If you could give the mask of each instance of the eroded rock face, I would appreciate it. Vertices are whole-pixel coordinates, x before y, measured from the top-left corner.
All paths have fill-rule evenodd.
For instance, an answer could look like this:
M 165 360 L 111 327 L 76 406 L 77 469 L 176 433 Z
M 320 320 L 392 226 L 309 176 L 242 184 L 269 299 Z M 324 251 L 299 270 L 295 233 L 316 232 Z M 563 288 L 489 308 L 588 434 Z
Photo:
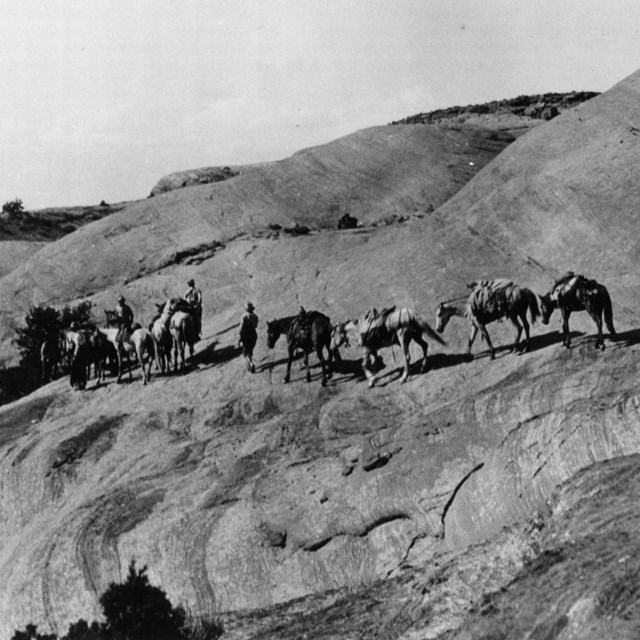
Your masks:
M 149 576 L 194 615 L 216 615 L 271 608 L 329 591 L 373 593 L 381 580 L 392 580 L 403 599 L 407 567 L 435 569 L 444 559 L 465 553 L 471 543 L 497 539 L 504 527 L 545 515 L 556 486 L 596 460 L 640 450 L 635 411 L 637 401 L 630 374 L 636 369 L 632 351 L 622 343 L 603 353 L 584 342 L 568 355 L 556 344 L 519 358 L 505 354 L 492 364 L 484 360 L 437 369 L 399 386 L 395 373 L 372 392 L 356 374 L 338 375 L 327 389 L 304 383 L 302 371 L 285 387 L 272 355 L 252 377 L 239 360 L 217 362 L 215 354 L 185 377 L 155 378 L 149 386 L 111 384 L 83 394 L 68 392 L 65 381 L 58 381 L 3 412 L 12 434 L 2 450 L 0 486 L 0 575 L 10 594 L 0 606 L 5 634 L 31 620 L 60 633 L 79 617 L 98 617 L 97 598 L 110 582 L 121 578 L 131 559 L 149 566 Z M 514 575 L 531 550 L 527 542 L 517 542 L 511 559 L 488 583 L 495 587 Z M 431 606 L 411 590 L 412 624 L 424 624 L 425 607 Z M 456 589 L 472 592 L 480 571 L 478 560 Z M 461 621 L 449 612 L 438 616 L 439 626 L 451 628 Z

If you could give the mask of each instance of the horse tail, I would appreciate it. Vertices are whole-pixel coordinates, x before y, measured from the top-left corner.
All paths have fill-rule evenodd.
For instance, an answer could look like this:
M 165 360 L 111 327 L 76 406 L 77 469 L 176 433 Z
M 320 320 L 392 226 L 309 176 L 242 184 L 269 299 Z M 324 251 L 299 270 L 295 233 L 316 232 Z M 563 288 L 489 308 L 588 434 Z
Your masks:
M 535 323 L 541 314 L 538 303 L 537 298 L 534 292 L 530 290 L 527 290 L 528 306 L 531 317 L 532 322 Z
M 603 285 L 602 289 L 603 297 L 604 308 L 603 306 L 604 313 L 604 317 L 605 323 L 609 332 L 611 336 L 615 336 L 616 333 L 613 322 L 612 305 L 611 299 L 607 289 Z
M 427 322 L 418 316 L 414 314 L 414 320 L 422 332 L 435 341 L 444 346 L 448 346 L 447 345 L 446 341 L 435 331 L 432 328 Z

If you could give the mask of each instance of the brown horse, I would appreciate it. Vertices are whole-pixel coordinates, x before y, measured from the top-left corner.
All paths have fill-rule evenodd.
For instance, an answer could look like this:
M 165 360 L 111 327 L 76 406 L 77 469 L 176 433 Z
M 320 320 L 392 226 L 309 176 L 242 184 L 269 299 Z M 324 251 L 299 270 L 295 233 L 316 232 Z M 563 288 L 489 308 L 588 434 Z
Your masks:
M 308 356 L 311 351 L 315 351 L 322 368 L 322 386 L 326 385 L 328 377 L 332 375 L 332 361 L 334 357 L 340 358 L 336 351 L 332 351 L 330 347 L 333 328 L 329 318 L 325 315 L 317 311 L 306 312 L 306 318 L 302 322 L 300 316 L 291 316 L 267 322 L 267 343 L 269 350 L 274 347 L 280 335 L 286 335 L 288 352 L 287 370 L 284 379 L 285 384 L 290 381 L 290 371 L 295 352 L 298 348 L 303 351 L 307 382 L 311 381 Z M 327 349 L 329 359 L 325 360 L 323 349 Z
M 605 346 L 602 330 L 602 315 L 611 337 L 617 336 L 613 322 L 611 298 L 605 286 L 594 280 L 587 279 L 583 276 L 569 272 L 555 282 L 550 291 L 541 297 L 542 322 L 547 325 L 554 310 L 559 307 L 562 315 L 563 346 L 570 349 L 569 317 L 573 311 L 587 311 L 597 326 L 597 335 L 595 346 L 604 350 Z
M 361 318 L 337 325 L 332 338 L 332 346 L 337 347 L 348 343 L 347 330 L 357 329 L 359 333 L 359 341 L 362 348 L 362 367 L 371 388 L 375 385 L 377 375 L 373 370 L 373 366 L 378 359 L 377 350 L 397 344 L 402 347 L 404 362 L 404 369 L 401 379 L 401 383 L 405 382 L 409 376 L 410 356 L 409 347 L 412 340 L 416 342 L 421 348 L 423 353 L 421 372 L 426 371 L 428 345 L 421 335 L 425 334 L 442 345 L 446 345 L 445 341 L 437 335 L 427 322 L 419 317 L 411 308 L 392 308 L 383 310 L 380 314 L 376 309 L 369 311 Z
M 471 295 L 439 303 L 436 315 L 436 330 L 442 333 L 451 317 L 455 316 L 468 318 L 471 324 L 471 332 L 468 343 L 467 357 L 471 357 L 471 348 L 479 330 L 489 347 L 491 360 L 495 358 L 495 351 L 485 325 L 505 317 L 509 319 L 516 329 L 515 341 L 512 347 L 513 352 L 520 350 L 520 338 L 524 327 L 525 340 L 521 350 L 524 352 L 528 351 L 530 338 L 529 323 L 527 319 L 528 311 L 534 324 L 540 315 L 536 296 L 531 290 L 516 285 L 509 281 L 491 281 L 493 282 L 471 283 L 474 289 Z

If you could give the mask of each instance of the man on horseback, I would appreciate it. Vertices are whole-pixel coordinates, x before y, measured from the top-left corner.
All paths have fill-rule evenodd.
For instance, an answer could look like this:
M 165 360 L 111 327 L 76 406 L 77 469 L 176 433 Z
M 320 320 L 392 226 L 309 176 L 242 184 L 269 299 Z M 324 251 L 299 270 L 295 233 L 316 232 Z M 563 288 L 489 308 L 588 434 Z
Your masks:
M 239 346 L 243 348 L 243 356 L 245 357 L 247 368 L 251 373 L 255 373 L 255 366 L 253 362 L 253 352 L 257 339 L 257 328 L 259 320 L 258 317 L 254 312 L 254 306 L 250 301 L 245 306 L 245 311 L 242 316 L 240 326 Z
M 188 303 L 190 311 L 194 319 L 195 325 L 196 341 L 200 341 L 201 337 L 202 303 L 202 293 L 200 289 L 196 288 L 194 279 L 190 279 L 187 283 L 188 289 L 184 296 L 184 300 Z
M 118 302 L 114 312 L 114 316 L 119 321 L 120 329 L 117 338 L 117 342 L 120 344 L 129 339 L 131 334 L 134 317 L 133 312 L 130 306 L 126 304 L 126 301 L 123 295 L 119 295 Z

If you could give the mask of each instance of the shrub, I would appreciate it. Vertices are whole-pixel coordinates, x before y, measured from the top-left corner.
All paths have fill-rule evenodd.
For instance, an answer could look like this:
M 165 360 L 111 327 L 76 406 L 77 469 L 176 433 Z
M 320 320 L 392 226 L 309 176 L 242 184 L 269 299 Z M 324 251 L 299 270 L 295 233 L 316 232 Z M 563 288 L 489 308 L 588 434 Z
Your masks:
M 12 201 L 8 201 L 3 204 L 2 211 L 4 215 L 8 218 L 14 218 L 18 216 L 24 212 L 24 208 L 22 200 L 17 198 Z
M 130 565 L 127 580 L 121 584 L 112 583 L 100 599 L 106 620 L 106 626 L 114 637 L 121 637 L 130 640 L 144 640 L 151 638 L 158 640 L 175 640 L 186 638 L 184 633 L 185 613 L 181 607 L 174 608 L 163 590 L 150 584 L 146 572 L 146 566 L 137 571 L 133 560 Z
M 218 622 L 210 620 L 200 621 L 192 628 L 185 625 L 185 611 L 180 607 L 173 607 L 163 590 L 150 584 L 146 572 L 146 566 L 136 571 L 135 562 L 131 561 L 126 581 L 120 584 L 112 583 L 99 599 L 105 619 L 103 623 L 94 622 L 89 625 L 86 621 L 81 619 L 70 625 L 67 634 L 59 640 L 215 640 L 223 634 L 223 628 Z M 27 625 L 24 631 L 16 631 L 10 640 L 58 640 L 57 635 L 39 635 L 36 625 Z

